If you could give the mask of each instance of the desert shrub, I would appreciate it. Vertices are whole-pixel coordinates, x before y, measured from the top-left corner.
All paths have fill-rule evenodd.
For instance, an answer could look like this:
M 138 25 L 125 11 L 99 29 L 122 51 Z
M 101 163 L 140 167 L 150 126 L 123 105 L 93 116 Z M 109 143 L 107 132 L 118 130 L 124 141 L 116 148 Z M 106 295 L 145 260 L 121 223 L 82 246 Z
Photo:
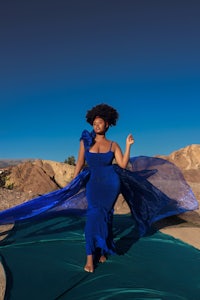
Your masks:
M 64 163 L 68 163 L 67 164 L 75 166 L 76 165 L 76 161 L 74 156 L 70 156 L 66 159 L 65 159 Z
M 3 171 L 0 175 L 0 187 L 5 187 L 6 185 L 6 181 L 9 175 L 10 175 L 10 171 L 8 170 Z

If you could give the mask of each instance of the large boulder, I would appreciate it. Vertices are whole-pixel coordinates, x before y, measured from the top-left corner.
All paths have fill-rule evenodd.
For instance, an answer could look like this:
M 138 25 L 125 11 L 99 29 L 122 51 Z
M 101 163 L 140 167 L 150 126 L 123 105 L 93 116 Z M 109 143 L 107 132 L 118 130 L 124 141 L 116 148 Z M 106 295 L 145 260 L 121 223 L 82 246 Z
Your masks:
M 74 170 L 74 166 L 68 165 L 69 164 L 45 160 L 37 160 L 33 161 L 27 161 L 11 167 L 5 169 L 0 175 L 0 210 L 6 209 L 14 206 L 29 200 L 42 194 L 45 194 L 63 187 L 68 184 L 71 180 L 73 175 Z
M 7 177 L 5 185 L 5 187 L 12 188 L 18 191 L 27 192 L 31 195 L 29 196 L 34 196 L 52 191 L 58 188 L 58 185 L 54 182 L 53 177 L 53 171 L 49 171 L 50 175 L 41 167 L 43 166 L 38 165 L 33 162 L 25 162 L 13 167 L 10 169 L 10 173 Z
M 75 167 L 66 163 L 57 162 L 48 160 L 36 160 L 34 163 L 34 165 L 38 166 L 42 169 L 43 169 L 46 174 L 53 180 L 54 180 L 56 184 L 60 187 L 64 187 L 65 186 L 72 180 L 74 172 L 74 169 Z

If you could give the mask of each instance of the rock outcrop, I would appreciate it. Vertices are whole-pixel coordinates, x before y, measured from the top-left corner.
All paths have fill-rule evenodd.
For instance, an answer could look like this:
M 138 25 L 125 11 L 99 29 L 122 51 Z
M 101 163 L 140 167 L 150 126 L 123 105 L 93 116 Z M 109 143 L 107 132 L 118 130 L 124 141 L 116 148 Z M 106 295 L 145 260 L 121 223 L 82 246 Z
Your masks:
M 68 165 L 69 164 L 45 160 L 34 160 L 36 161 L 22 163 L 18 165 L 11 168 L 11 172 L 6 181 L 7 186 L 13 185 L 16 189 L 26 191 L 31 189 L 36 191 L 33 193 L 39 193 L 39 194 L 56 189 L 56 188 L 63 187 L 71 181 L 73 174 L 74 170 L 74 166 Z
M 158 156 L 167 159 L 172 162 L 176 164 L 181 170 L 200 170 L 200 144 L 195 144 L 187 146 L 186 147 L 173 152 L 170 155 L 166 156 Z
M 186 180 L 191 187 L 195 195 L 199 202 L 200 204 L 200 145 L 198 144 L 193 144 L 195 145 L 190 145 L 186 147 L 174 152 L 167 156 L 158 156 L 165 159 L 173 163 L 180 168 Z
M 55 182 L 59 187 L 63 187 L 65 186 L 72 180 L 74 172 L 74 166 L 69 164 L 52 161 L 46 160 L 38 160 L 34 162 L 34 164 L 41 167 L 47 175 L 49 175 Z
M 34 161 L 29 161 L 7 168 L 4 172 L 0 174 L 1 179 L 0 198 L 0 210 L 6 209 L 15 205 L 22 203 L 39 195 L 51 192 L 65 186 L 71 181 L 73 174 L 74 170 L 74 166 L 68 165 L 69 164 L 45 160 L 36 160 Z

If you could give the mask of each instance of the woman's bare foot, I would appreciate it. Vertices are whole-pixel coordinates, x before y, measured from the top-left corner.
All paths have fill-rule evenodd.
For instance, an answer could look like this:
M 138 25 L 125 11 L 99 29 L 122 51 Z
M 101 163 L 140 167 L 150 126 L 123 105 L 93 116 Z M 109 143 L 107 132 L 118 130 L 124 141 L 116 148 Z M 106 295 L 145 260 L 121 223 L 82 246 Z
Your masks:
M 85 271 L 88 272 L 94 272 L 93 255 L 92 257 L 92 255 L 88 255 L 87 258 L 86 264 L 84 268 Z
M 104 263 L 105 262 L 107 258 L 103 255 L 101 257 L 100 255 L 99 262 Z

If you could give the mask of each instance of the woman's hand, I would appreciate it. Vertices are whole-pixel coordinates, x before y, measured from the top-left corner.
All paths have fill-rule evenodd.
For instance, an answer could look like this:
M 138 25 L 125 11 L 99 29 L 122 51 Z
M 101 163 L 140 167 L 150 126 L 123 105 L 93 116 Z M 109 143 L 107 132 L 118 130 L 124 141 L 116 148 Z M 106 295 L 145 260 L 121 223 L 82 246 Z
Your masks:
M 115 142 L 115 147 L 114 152 L 116 161 L 118 165 L 122 168 L 126 168 L 127 165 L 130 157 L 130 150 L 131 146 L 134 142 L 134 138 L 133 138 L 132 134 L 129 134 L 126 139 L 126 146 L 124 154 L 122 152 L 118 144 L 116 143 Z
M 126 144 L 128 145 L 132 145 L 134 143 L 134 139 L 132 135 L 133 134 L 129 134 L 126 139 Z

